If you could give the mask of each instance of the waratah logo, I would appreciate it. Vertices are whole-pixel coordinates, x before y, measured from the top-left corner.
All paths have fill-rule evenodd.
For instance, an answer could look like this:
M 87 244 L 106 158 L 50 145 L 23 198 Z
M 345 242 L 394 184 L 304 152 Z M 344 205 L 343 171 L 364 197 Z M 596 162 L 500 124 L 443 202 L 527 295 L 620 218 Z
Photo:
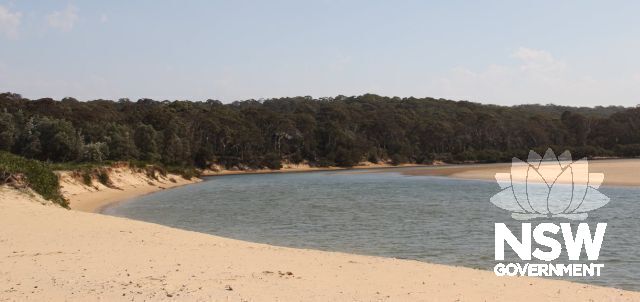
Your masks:
M 586 158 L 581 159 L 574 162 L 569 151 L 565 151 L 557 158 L 552 150 L 548 149 L 543 158 L 532 150 L 526 163 L 517 158 L 513 159 L 510 173 L 496 173 L 495 177 L 502 191 L 493 196 L 490 200 L 493 204 L 501 208 L 512 212 L 512 218 L 520 220 L 549 217 L 560 217 L 575 220 L 585 220 L 588 216 L 587 212 L 601 207 L 609 202 L 609 198 L 597 190 L 604 179 L 604 173 L 589 173 L 589 166 Z

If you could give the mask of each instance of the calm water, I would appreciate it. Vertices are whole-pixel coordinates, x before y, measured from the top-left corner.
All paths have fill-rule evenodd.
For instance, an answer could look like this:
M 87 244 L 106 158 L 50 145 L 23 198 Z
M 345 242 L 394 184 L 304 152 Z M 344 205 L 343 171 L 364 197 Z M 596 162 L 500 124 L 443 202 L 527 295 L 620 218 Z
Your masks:
M 492 205 L 488 199 L 500 190 L 495 182 L 451 179 L 447 178 L 404 176 L 398 173 L 376 173 L 358 174 L 346 172 L 314 172 L 308 173 L 248 175 L 213 177 L 202 183 L 151 194 L 107 209 L 105 213 L 233 238 L 282 246 L 347 252 L 409 259 L 492 270 L 494 265 L 494 222 L 506 222 L 515 234 L 519 234 L 519 223 L 510 218 L 510 214 Z M 611 202 L 603 208 L 591 212 L 588 220 L 594 232 L 596 222 L 609 222 L 598 262 L 605 264 L 602 277 L 571 280 L 640 291 L 640 206 L 638 202 L 639 188 L 604 187 L 599 190 L 611 198 Z M 565 252 L 559 258 L 568 263 Z M 507 253 L 507 257 L 515 260 L 515 255 Z

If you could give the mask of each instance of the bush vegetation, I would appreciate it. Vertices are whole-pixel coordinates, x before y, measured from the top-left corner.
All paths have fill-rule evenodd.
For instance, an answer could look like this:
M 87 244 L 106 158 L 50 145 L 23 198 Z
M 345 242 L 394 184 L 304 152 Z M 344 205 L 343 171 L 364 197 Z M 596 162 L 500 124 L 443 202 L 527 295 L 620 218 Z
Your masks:
M 240 101 L 225 105 L 213 99 L 204 102 L 137 100 L 98 100 L 82 102 L 69 97 L 58 101 L 49 98 L 30 100 L 13 93 L 0 94 L 0 149 L 28 158 L 49 162 L 66 170 L 107 165 L 112 162 L 127 161 L 140 169 L 147 169 L 150 176 L 170 170 L 179 172 L 186 177 L 193 177 L 196 168 L 207 168 L 214 164 L 229 168 L 263 168 L 280 169 L 285 162 L 296 163 L 306 162 L 313 166 L 353 166 L 364 160 L 390 162 L 394 164 L 445 162 L 494 162 L 509 161 L 512 157 L 526 155 L 530 149 L 541 150 L 551 147 L 560 150 L 569 149 L 576 156 L 640 156 L 640 108 L 608 107 L 583 108 L 546 105 L 499 106 L 431 98 L 393 98 L 367 94 L 363 96 L 324 98 L 299 97 Z M 148 169 L 149 164 L 160 168 Z
M 12 175 L 16 176 L 19 175 L 24 176 L 27 186 L 44 198 L 62 206 L 68 208 L 68 201 L 61 195 L 60 190 L 58 177 L 52 170 L 50 165 L 36 160 L 27 159 L 7 152 L 0 151 L 0 174 L 7 176 Z
M 113 183 L 112 185 L 109 175 L 109 171 L 107 169 L 103 168 L 97 170 L 98 181 L 105 186 L 109 187 L 113 187 Z
M 81 174 L 84 185 L 91 186 L 93 183 L 93 174 L 91 170 L 89 169 L 84 169 L 80 172 Z

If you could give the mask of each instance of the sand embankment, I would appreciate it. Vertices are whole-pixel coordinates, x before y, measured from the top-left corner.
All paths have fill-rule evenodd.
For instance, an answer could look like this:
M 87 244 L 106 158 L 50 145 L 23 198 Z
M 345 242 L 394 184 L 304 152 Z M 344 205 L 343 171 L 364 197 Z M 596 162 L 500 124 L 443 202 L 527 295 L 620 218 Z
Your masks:
M 567 282 L 522 277 L 518 278 L 495 277 L 492 272 L 404 260 L 279 247 L 239 241 L 132 220 L 41 205 L 25 194 L 3 187 L 0 191 L 0 300 L 15 301 L 91 301 L 96 300 L 111 301 L 176 300 L 199 301 L 611 301 L 640 301 L 640 293 Z
M 179 175 L 171 174 L 162 175 L 156 172 L 152 176 L 142 171 L 136 171 L 126 166 L 121 167 L 110 167 L 106 168 L 109 172 L 110 186 L 106 186 L 98 181 L 94 179 L 91 185 L 86 185 L 78 173 L 66 171 L 61 171 L 57 172 L 60 180 L 61 191 L 64 196 L 69 200 L 71 209 L 87 212 L 98 212 L 105 206 L 138 196 L 166 189 L 202 181 L 195 177 L 190 180 L 185 179 Z

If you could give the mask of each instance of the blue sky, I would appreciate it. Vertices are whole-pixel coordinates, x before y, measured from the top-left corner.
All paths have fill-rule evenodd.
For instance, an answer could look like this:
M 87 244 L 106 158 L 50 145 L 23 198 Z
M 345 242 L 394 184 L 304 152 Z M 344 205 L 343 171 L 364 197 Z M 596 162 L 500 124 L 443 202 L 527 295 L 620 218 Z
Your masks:
M 227 102 L 243 99 L 306 95 L 317 97 L 371 93 L 392 96 L 440 97 L 498 104 L 547 103 L 574 105 L 640 105 L 640 2 L 540 1 L 131 1 L 46 1 L 0 0 L 0 91 L 12 91 L 30 98 L 72 96 L 82 100 L 101 98 L 140 98 L 205 100 L 209 98 Z

